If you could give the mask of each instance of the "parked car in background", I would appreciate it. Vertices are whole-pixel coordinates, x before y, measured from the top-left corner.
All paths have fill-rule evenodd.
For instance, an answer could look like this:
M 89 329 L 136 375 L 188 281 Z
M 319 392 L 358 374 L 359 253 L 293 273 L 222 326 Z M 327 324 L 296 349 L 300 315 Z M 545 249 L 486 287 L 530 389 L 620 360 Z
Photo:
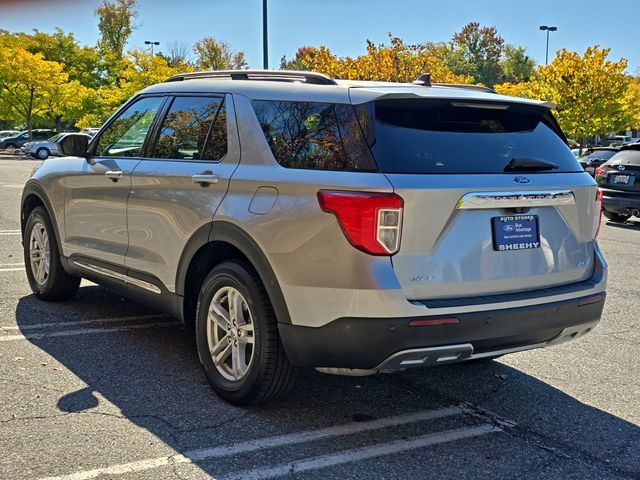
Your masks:
M 0 149 L 13 149 L 21 147 L 26 143 L 30 141 L 28 131 L 23 131 L 17 135 L 10 137 L 8 137 L 0 141 Z M 45 140 L 55 134 L 55 131 L 48 129 L 38 129 L 36 130 L 32 130 L 32 140 Z
M 4 130 L 0 131 L 0 140 L 2 140 L 6 138 L 13 137 L 18 135 L 22 132 L 21 131 L 13 130 Z
M 624 146 L 610 160 L 595 169 L 595 179 L 602 192 L 603 215 L 614 222 L 625 222 L 632 216 L 640 217 L 640 143 Z
M 637 138 L 633 138 L 628 142 L 624 143 L 622 146 L 631 145 L 640 142 L 640 137 L 635 137 Z
M 603 140 L 603 146 L 614 146 L 612 147 L 618 146 L 618 147 L 629 142 L 632 138 L 632 137 L 624 135 L 617 135 L 612 137 L 608 137 Z
M 580 149 L 578 148 L 572 148 L 571 151 L 574 156 L 574 157 L 578 158 L 580 155 Z
M 583 154 L 578 159 L 582 167 L 593 176 L 595 173 L 595 169 L 607 161 L 619 151 L 619 147 L 592 147 L 585 150 Z
M 67 136 L 71 134 L 86 136 L 88 140 L 91 139 L 91 135 L 84 133 L 68 132 L 64 132 L 55 135 L 43 141 L 34 141 L 25 143 L 21 150 L 24 154 L 43 160 L 47 158 L 51 155 L 55 156 L 59 155 L 58 144 Z

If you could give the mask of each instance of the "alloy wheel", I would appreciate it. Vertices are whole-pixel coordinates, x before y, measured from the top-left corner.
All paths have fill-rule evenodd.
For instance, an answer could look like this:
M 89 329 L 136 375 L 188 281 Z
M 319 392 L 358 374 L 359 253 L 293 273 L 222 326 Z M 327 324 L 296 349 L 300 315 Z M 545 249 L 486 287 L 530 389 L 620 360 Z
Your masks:
M 219 288 L 213 297 L 208 310 L 207 321 L 207 338 L 210 354 L 217 370 L 225 379 L 236 382 L 242 379 L 248 372 L 253 360 L 255 348 L 255 342 L 253 318 L 247 302 L 239 290 L 230 286 Z
M 33 226 L 30 237 L 29 244 L 30 266 L 34 278 L 39 285 L 44 285 L 49 276 L 50 264 L 50 247 L 48 234 L 45 227 L 42 223 L 38 222 Z

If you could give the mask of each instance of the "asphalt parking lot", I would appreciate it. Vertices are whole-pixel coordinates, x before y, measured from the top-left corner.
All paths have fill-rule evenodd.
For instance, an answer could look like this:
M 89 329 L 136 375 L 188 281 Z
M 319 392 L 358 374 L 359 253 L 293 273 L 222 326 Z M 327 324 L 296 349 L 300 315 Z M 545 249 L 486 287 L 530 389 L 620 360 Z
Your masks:
M 640 479 L 640 337 L 638 319 L 640 308 L 640 222 L 621 225 L 603 224 L 599 241 L 610 266 L 608 297 L 603 320 L 594 332 L 576 341 L 547 349 L 512 355 L 493 362 L 452 366 L 365 378 L 327 376 L 312 371 L 304 372 L 293 395 L 285 401 L 260 407 L 240 408 L 225 404 L 214 395 L 200 370 L 191 333 L 170 318 L 87 282 L 71 302 L 46 304 L 31 296 L 24 272 L 18 214 L 21 189 L 37 161 L 0 157 L 0 406 L 0 479 L 70 479 L 115 478 L 134 479 L 207 478 L 370 479 L 477 478 Z

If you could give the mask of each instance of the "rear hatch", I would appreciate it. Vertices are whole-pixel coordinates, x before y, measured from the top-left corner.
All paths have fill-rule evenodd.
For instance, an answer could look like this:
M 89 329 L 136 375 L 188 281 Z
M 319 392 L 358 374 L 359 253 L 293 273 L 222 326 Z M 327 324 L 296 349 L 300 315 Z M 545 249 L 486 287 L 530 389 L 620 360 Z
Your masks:
M 503 96 L 492 101 L 458 100 L 442 98 L 382 98 L 354 106 L 377 164 L 404 201 L 403 223 L 400 250 L 392 257 L 393 267 L 408 299 L 423 300 L 493 295 L 539 289 L 581 282 L 592 277 L 594 266 L 594 238 L 597 227 L 598 211 L 595 182 L 583 170 L 565 143 L 564 138 L 547 105 L 505 101 Z

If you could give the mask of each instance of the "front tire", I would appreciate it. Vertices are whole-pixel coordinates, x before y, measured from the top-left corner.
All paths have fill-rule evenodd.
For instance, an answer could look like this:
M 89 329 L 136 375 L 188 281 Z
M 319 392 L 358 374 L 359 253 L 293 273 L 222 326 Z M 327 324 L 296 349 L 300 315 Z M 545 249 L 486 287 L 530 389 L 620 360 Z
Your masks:
M 39 148 L 36 152 L 36 157 L 41 160 L 45 160 L 49 157 L 50 153 L 50 152 L 47 148 L 41 147 L 43 148 Z
M 276 318 L 267 293 L 255 271 L 246 262 L 230 261 L 216 266 L 204 281 L 200 292 L 196 313 L 196 335 L 198 354 L 208 380 L 218 395 L 225 400 L 236 405 L 245 405 L 263 403 L 284 397 L 294 385 L 295 369 L 286 356 L 278 334 Z
M 60 259 L 60 254 L 51 220 L 45 209 L 37 206 L 30 214 L 25 225 L 23 242 L 24 248 L 24 258 L 27 277 L 32 291 L 40 300 L 53 301 L 67 300 L 73 297 L 79 288 L 81 279 L 65 272 Z
M 623 223 L 627 221 L 631 216 L 632 215 L 627 214 L 623 214 L 615 213 L 604 210 L 602 211 L 603 215 L 608 219 L 614 222 Z

